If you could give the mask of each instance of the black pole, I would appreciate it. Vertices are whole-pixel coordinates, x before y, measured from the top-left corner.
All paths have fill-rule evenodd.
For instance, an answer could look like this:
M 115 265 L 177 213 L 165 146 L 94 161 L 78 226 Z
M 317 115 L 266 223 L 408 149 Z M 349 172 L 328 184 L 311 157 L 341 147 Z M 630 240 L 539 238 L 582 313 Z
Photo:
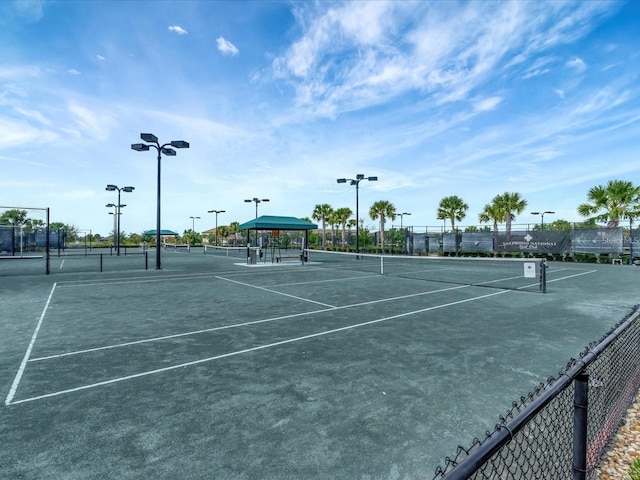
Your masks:
M 356 192 L 356 253 L 359 253 L 359 181 L 357 178 L 355 182 Z
M 46 235 L 45 242 L 45 264 L 46 275 L 50 274 L 50 237 L 49 239 L 50 233 L 49 225 L 50 219 L 50 210 L 48 207 L 46 210 L 46 218 L 45 237 Z
M 103 253 L 99 254 L 99 271 L 102 272 L 103 272 Z
M 116 228 L 116 253 L 118 257 L 120 254 L 120 237 L 119 239 L 120 231 L 120 216 L 121 200 L 120 196 L 121 192 L 121 188 L 117 188 L 118 192 L 117 218 L 116 223 L 117 227 Z
M 583 373 L 577 376 L 574 382 L 574 421 L 573 454 L 572 480 L 586 480 L 587 464 L 587 432 L 588 382 L 589 376 Z
M 633 265 L 633 233 L 632 226 L 633 222 L 632 218 L 629 219 L 630 223 L 629 244 L 629 265 Z
M 161 251 L 160 253 L 161 245 L 161 149 L 158 147 L 154 147 L 158 150 L 157 163 L 157 210 L 156 233 L 156 262 L 155 269 L 161 269 Z

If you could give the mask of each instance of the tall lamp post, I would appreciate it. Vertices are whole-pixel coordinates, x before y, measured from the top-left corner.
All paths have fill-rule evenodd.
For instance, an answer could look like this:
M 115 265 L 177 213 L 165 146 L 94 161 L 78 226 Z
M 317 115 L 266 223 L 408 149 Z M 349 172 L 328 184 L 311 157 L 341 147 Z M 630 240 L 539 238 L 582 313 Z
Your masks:
M 363 174 L 357 174 L 355 179 L 341 178 L 337 179 L 337 183 L 348 183 L 356 187 L 356 253 L 359 253 L 359 183 L 364 180 L 373 181 L 377 181 L 379 177 L 375 176 L 371 176 L 367 177 Z
M 191 231 L 192 233 L 191 237 L 193 237 L 195 241 L 195 220 L 202 218 L 199 216 L 190 216 L 190 217 L 192 220 L 192 227 Z M 189 242 L 189 247 L 190 245 L 190 240 Z
M 119 257 L 120 253 L 120 237 L 119 239 L 120 231 L 120 214 L 121 216 L 120 208 L 127 205 L 121 205 L 120 200 L 121 192 L 131 193 L 136 188 L 131 186 L 119 187 L 113 184 L 109 184 L 105 187 L 107 191 L 118 191 L 118 199 L 116 215 L 116 230 L 117 234 L 116 241 L 116 253 Z
M 218 242 L 218 231 L 217 233 L 218 227 L 218 214 L 223 213 L 225 213 L 225 210 L 209 210 L 208 213 L 215 213 L 216 217 L 215 224 L 215 243 L 217 246 Z
M 255 204 L 255 218 L 258 218 L 258 204 L 262 202 L 269 202 L 269 199 L 259 199 L 255 197 L 251 199 L 245 199 L 244 201 L 245 203 L 249 203 L 254 202 Z M 257 227 L 255 230 L 255 239 L 256 245 L 255 245 L 256 247 L 258 242 L 257 237 Z
M 131 148 L 136 151 L 148 151 L 151 146 L 157 150 L 157 208 L 156 231 L 156 269 L 161 269 L 161 180 L 161 154 L 163 153 L 167 156 L 176 156 L 176 150 L 167 147 L 171 146 L 175 148 L 189 148 L 189 143 L 182 140 L 176 140 L 160 145 L 156 136 L 150 133 L 141 133 L 140 138 L 147 143 L 142 143 L 132 144 Z
M 117 248 L 117 241 L 119 234 L 118 236 L 117 229 L 117 221 L 119 214 L 117 205 L 112 203 L 110 203 L 105 205 L 105 207 L 110 208 L 114 208 L 114 212 L 109 212 L 109 214 L 114 216 L 113 219 L 114 222 L 113 227 L 114 244 L 114 248 Z M 120 205 L 123 206 L 127 206 L 125 205 Z
M 269 202 L 269 199 L 259 199 L 255 197 L 252 199 L 246 199 L 243 201 L 247 203 L 254 202 L 255 202 L 255 211 L 256 209 L 255 218 L 259 217 L 258 216 L 258 204 L 262 202 Z
M 534 212 L 531 212 L 531 215 L 541 215 L 541 230 L 544 230 L 544 215 L 547 214 L 556 214 L 554 213 L 556 212 L 552 211 L 536 212 L 538 211 Z
M 400 216 L 401 224 L 400 226 L 401 228 L 403 239 L 403 252 L 406 253 L 406 234 L 403 227 L 403 216 L 409 216 L 412 214 L 407 212 L 402 212 L 404 213 L 397 214 Z

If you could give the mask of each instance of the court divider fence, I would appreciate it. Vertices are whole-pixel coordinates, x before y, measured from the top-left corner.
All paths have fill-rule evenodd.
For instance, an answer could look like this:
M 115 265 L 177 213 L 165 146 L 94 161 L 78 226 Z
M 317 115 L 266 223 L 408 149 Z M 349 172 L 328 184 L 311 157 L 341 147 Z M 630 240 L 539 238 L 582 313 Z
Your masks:
M 588 345 L 578 359 L 572 359 L 560 373 L 557 379 L 550 378 L 518 402 L 514 402 L 510 411 L 500 418 L 493 432 L 487 432 L 484 440 L 475 439 L 470 448 L 459 447 L 455 457 L 445 459 L 445 466 L 436 468 L 434 480 L 491 479 L 529 480 L 536 479 L 567 479 L 580 480 L 593 479 L 604 455 L 607 451 L 640 387 L 640 306 L 636 306 L 632 312 L 599 341 Z

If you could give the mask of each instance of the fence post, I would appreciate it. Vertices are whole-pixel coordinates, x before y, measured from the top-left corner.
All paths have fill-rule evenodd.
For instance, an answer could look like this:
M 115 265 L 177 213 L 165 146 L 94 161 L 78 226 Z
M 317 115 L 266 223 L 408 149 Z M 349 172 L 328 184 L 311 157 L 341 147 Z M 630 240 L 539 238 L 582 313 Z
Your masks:
M 587 460 L 587 427 L 588 405 L 588 383 L 589 375 L 582 373 L 576 377 L 574 384 L 574 423 L 572 480 L 586 480 Z
M 102 252 L 99 256 L 99 271 L 102 272 L 103 272 L 103 256 Z
M 148 270 L 148 251 L 145 250 L 144 254 L 145 264 L 145 270 Z

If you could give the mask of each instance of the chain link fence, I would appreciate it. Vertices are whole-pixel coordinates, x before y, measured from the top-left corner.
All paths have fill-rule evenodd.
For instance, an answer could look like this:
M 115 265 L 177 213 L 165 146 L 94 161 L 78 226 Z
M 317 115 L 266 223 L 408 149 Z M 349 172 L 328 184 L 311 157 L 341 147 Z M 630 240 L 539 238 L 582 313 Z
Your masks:
M 591 343 L 577 359 L 572 359 L 555 380 L 551 378 L 514 404 L 508 414 L 500 419 L 493 432 L 487 432 L 484 440 L 475 439 L 470 448 L 459 447 L 454 458 L 446 458 L 445 467 L 437 467 L 434 480 L 491 479 L 527 480 L 538 479 L 595 479 L 596 470 L 622 422 L 640 387 L 640 306 L 636 306 L 632 312 L 598 342 Z

